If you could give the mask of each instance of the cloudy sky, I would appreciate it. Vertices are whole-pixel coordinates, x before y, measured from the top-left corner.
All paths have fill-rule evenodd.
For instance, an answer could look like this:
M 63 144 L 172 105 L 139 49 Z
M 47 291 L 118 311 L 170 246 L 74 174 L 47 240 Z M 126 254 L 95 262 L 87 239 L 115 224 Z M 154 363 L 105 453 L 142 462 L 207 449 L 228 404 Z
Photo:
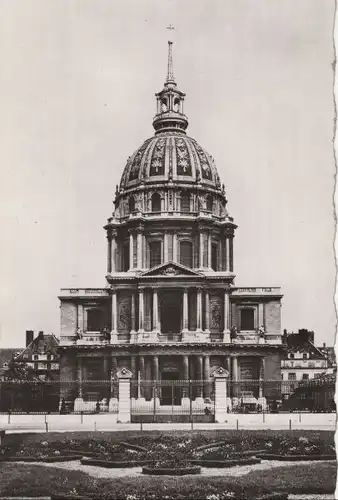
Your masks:
M 317 343 L 334 341 L 335 321 L 333 297 L 335 274 L 333 247 L 334 228 L 332 199 L 334 182 L 333 135 L 333 0 L 7 0 L 0 1 L 0 222 L 1 226 L 0 297 L 1 347 L 23 346 L 26 328 L 59 334 L 59 288 L 69 286 L 103 286 L 106 267 L 106 239 L 102 227 L 111 213 L 114 192 L 127 158 L 153 132 L 151 124 L 155 109 L 154 93 L 162 89 L 166 73 L 167 42 L 170 36 L 174 42 L 174 71 L 179 87 L 187 93 L 185 110 L 190 122 L 188 133 L 213 155 L 227 192 L 229 211 L 239 226 L 235 241 L 235 262 L 238 285 L 257 286 L 282 285 L 284 294 L 282 314 L 283 328 L 295 331 L 299 328 L 315 329 Z M 175 28 L 174 32 L 165 29 L 171 23 Z

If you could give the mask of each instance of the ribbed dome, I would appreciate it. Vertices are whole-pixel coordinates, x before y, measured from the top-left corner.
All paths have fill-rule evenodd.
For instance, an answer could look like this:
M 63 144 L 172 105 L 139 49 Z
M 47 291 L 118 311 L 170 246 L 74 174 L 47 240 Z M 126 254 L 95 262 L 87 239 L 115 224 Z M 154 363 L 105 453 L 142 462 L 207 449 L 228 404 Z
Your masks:
M 220 181 L 215 164 L 211 156 L 198 144 L 196 140 L 186 135 L 180 131 L 166 131 L 158 134 L 153 137 L 146 140 L 134 153 L 128 160 L 121 179 L 120 189 L 127 190 L 141 184 L 148 184 L 168 182 L 177 183 L 198 183 L 216 189 L 220 189 Z

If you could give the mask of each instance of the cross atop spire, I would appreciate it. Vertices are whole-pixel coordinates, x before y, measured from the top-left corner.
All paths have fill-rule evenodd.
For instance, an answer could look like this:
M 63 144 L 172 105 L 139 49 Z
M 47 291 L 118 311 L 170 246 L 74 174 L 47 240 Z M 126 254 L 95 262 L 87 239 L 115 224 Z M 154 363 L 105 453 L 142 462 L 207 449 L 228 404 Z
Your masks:
M 168 42 L 168 61 L 167 76 L 165 84 L 172 84 L 176 85 L 176 84 L 173 72 L 172 52 L 172 48 L 173 42 L 169 41 Z

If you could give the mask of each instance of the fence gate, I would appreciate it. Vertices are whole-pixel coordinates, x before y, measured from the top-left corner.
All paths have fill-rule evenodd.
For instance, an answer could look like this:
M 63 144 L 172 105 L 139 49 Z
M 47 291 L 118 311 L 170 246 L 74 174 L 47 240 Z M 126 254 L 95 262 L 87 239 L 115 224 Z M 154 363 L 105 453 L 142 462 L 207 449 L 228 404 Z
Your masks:
M 214 381 L 177 380 L 141 381 L 137 381 L 133 380 L 131 384 L 131 422 L 161 422 L 165 423 L 172 422 L 214 422 L 215 407 L 214 396 Z

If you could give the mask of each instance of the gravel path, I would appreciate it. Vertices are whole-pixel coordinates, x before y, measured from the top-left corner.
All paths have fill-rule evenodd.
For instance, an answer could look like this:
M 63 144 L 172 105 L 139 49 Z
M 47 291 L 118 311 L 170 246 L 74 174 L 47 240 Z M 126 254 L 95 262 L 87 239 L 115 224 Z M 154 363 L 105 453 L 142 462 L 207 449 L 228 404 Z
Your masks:
M 31 462 L 31 464 L 41 465 L 49 467 L 59 468 L 69 470 L 76 470 L 84 472 L 93 477 L 107 478 L 118 477 L 136 477 L 142 475 L 142 467 L 124 468 L 115 468 L 109 469 L 88 465 L 82 465 L 79 460 L 74 461 L 51 463 L 35 462 Z M 247 474 L 252 471 L 265 470 L 277 467 L 281 467 L 290 466 L 297 467 L 297 465 L 308 465 L 309 461 L 300 461 L 296 463 L 291 461 L 268 461 L 262 460 L 262 462 L 258 464 L 240 466 L 236 466 L 229 468 L 202 468 L 201 473 L 202 476 L 229 476 L 234 477 Z M 305 496 L 303 497 L 298 495 L 298 497 L 294 496 L 295 497 L 290 496 L 290 500 L 300 500 L 303 498 L 321 500 L 319 496 Z M 333 496 L 322 496 L 324 500 L 334 498 Z M 315 463 L 319 461 L 314 461 L 310 463 Z M 27 463 L 25 462 L 15 462 L 18 463 Z M 322 463 L 326 462 L 320 461 Z
M 288 500 L 334 500 L 334 494 L 315 494 L 305 495 L 301 494 L 297 495 L 289 494 Z

